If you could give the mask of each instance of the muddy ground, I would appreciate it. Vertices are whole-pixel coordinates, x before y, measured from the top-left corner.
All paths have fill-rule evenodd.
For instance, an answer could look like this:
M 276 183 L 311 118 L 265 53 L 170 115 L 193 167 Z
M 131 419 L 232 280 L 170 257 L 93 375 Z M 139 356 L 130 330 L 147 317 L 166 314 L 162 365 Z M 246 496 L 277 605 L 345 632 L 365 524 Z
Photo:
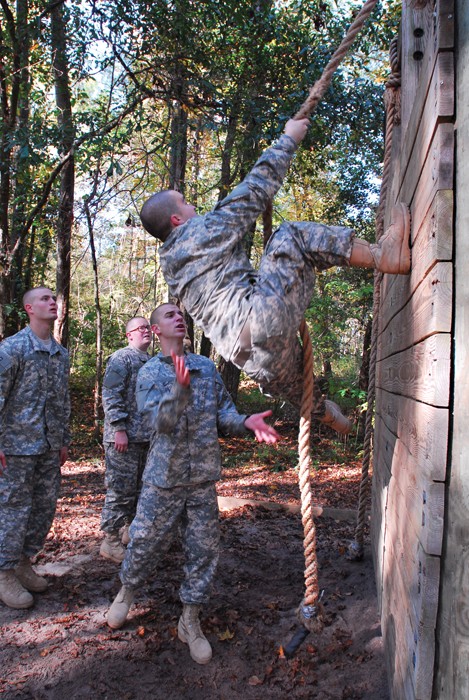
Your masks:
M 202 625 L 213 647 L 213 659 L 206 667 L 195 664 L 177 637 L 177 621 L 181 610 L 178 593 L 183 561 L 178 541 L 174 541 L 154 577 L 139 593 L 126 625 L 116 632 L 107 628 L 105 614 L 119 588 L 118 567 L 99 557 L 99 520 L 103 497 L 104 470 L 100 450 L 95 446 L 86 456 L 74 454 L 63 470 L 63 490 L 54 524 L 36 568 L 50 579 L 48 592 L 35 595 L 35 608 L 17 612 L 0 604 L 0 698 L 7 699 L 61 700 L 66 699 L 179 700 L 335 699 L 387 700 L 388 695 L 368 533 L 364 561 L 354 564 L 344 556 L 354 532 L 354 508 L 360 475 L 360 463 L 351 457 L 355 446 L 340 446 L 323 436 L 315 442 L 316 470 L 313 476 L 313 501 L 326 507 L 322 516 L 316 518 L 320 586 L 324 591 L 326 619 L 322 633 L 308 636 L 294 657 L 286 658 L 282 651 L 298 627 L 295 612 L 304 592 L 303 530 L 298 512 L 299 500 L 294 454 L 295 427 L 283 426 L 292 443 L 283 443 L 280 466 L 276 458 L 280 452 L 259 452 L 252 440 L 224 440 L 225 468 L 219 488 L 221 510 L 222 546 L 218 576 L 212 598 L 202 616 Z M 241 467 L 234 457 L 242 454 Z

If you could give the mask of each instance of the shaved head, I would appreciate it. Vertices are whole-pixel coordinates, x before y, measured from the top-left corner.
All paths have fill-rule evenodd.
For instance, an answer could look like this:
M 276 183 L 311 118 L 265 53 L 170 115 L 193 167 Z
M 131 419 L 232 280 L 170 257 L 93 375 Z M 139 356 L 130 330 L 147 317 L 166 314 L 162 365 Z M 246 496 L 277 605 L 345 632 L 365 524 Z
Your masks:
M 165 241 L 173 227 L 170 220 L 177 208 L 174 197 L 176 193 L 174 190 L 164 190 L 153 195 L 145 202 L 141 210 L 140 215 L 141 221 L 146 231 L 156 238 Z
M 45 290 L 50 292 L 54 297 L 54 293 L 48 287 L 44 286 L 39 286 L 26 291 L 23 296 L 22 303 L 24 308 L 26 304 L 30 304 L 34 299 L 38 295 Z
M 151 315 L 150 320 L 150 325 L 159 325 L 160 320 L 162 319 L 163 315 L 168 308 L 174 308 L 179 310 L 179 307 L 175 304 L 169 302 L 161 304 L 155 308 Z

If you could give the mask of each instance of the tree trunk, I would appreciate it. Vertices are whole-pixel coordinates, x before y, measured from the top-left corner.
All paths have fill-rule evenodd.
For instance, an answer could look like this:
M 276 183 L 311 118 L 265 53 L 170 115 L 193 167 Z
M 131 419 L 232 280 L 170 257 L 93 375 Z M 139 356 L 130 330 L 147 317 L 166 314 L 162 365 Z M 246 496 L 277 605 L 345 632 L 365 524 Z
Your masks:
M 75 173 L 75 165 L 73 155 L 62 170 L 60 177 L 60 190 L 57 223 L 57 259 L 56 288 L 59 312 L 54 331 L 56 339 L 64 345 L 68 346 L 71 261 L 70 257 L 73 216 Z M 68 68 L 66 28 L 63 5 L 59 4 L 51 10 L 51 31 L 56 102 L 58 109 L 58 121 L 61 137 L 61 141 L 58 147 L 62 156 L 71 150 L 74 139 L 74 129 Z
M 223 380 L 225 386 L 235 403 L 237 400 L 241 370 L 232 363 L 220 358 L 218 370 Z
M 29 66 L 29 58 L 31 41 L 29 27 L 27 0 L 18 0 L 16 4 L 16 19 L 11 12 L 5 21 L 6 31 L 0 24 L 0 43 L 12 49 L 11 55 L 0 62 L 0 92 L 1 96 L 0 151 L 0 293 L 1 312 L 0 331 L 1 337 L 11 335 L 20 329 L 22 322 L 19 314 L 24 287 L 21 276 L 24 247 L 21 240 L 21 228 L 25 218 L 26 204 L 30 189 L 28 160 L 27 156 L 29 139 L 29 105 L 31 84 Z M 10 12 L 4 7 L 4 13 Z
M 98 266 L 95 247 L 93 222 L 89 205 L 89 201 L 85 201 L 85 210 L 88 229 L 94 280 L 94 293 L 96 313 L 96 367 L 94 393 L 93 418 L 94 426 L 94 436 L 96 440 L 100 440 L 100 414 L 101 382 L 103 363 L 102 334 L 103 336 L 102 316 L 100 302 Z

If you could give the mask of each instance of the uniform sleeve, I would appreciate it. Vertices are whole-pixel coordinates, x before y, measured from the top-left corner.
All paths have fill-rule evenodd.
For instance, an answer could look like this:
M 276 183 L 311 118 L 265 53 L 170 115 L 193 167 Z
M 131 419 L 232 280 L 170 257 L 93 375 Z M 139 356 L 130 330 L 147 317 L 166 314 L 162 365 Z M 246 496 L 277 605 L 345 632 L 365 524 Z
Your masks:
M 250 172 L 239 185 L 235 187 L 229 195 L 216 205 L 214 210 L 205 215 L 206 226 L 212 236 L 222 229 L 226 238 L 227 227 L 241 240 L 281 187 L 297 145 L 290 137 L 284 134 L 280 137 L 276 143 L 264 151 Z
M 247 433 L 248 431 L 244 425 L 246 415 L 239 414 L 231 397 L 225 386 L 219 373 L 215 370 L 215 377 L 217 396 L 217 424 L 219 432 L 223 435 L 242 435 Z
M 105 414 L 106 420 L 115 431 L 122 431 L 126 430 L 129 409 L 126 403 L 126 386 L 129 376 L 130 369 L 123 358 L 115 357 L 110 356 L 107 364 L 103 381 L 102 396 L 103 409 Z
M 70 367 L 68 355 L 67 354 L 66 363 L 66 380 L 64 402 L 64 425 L 63 446 L 69 446 L 71 441 L 70 424 L 71 405 L 70 396 L 69 376 L 70 372 Z
M 183 387 L 176 382 L 174 378 L 166 376 L 156 368 L 148 363 L 138 374 L 136 395 L 138 409 L 144 416 L 146 424 L 151 430 L 166 434 L 171 434 L 188 404 L 191 391 L 190 387 Z
M 4 416 L 5 406 L 14 383 L 18 365 L 17 358 L 6 349 L 0 347 L 0 435 L 3 431 Z M 0 449 L 2 449 L 2 445 L 0 443 Z

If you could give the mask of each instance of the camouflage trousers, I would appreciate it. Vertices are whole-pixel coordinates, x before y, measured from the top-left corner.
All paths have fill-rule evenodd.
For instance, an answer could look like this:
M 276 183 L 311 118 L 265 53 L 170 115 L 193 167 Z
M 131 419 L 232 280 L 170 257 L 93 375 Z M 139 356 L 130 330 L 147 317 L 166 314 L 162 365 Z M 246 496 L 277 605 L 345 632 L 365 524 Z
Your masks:
M 161 557 L 168 548 L 173 533 L 178 524 L 181 524 L 184 558 L 184 578 L 179 591 L 182 603 L 203 604 L 208 600 L 219 557 L 219 527 L 217 495 L 214 482 L 209 482 L 163 489 L 144 482 L 135 517 L 129 529 L 130 540 L 121 569 L 120 577 L 123 584 L 133 589 L 138 588 L 152 575 Z
M 235 357 L 234 363 L 241 367 L 247 375 L 256 381 L 264 392 L 274 397 L 286 399 L 296 406 L 300 406 L 303 392 L 303 363 L 302 350 L 297 333 L 312 296 L 316 277 L 316 271 L 339 265 L 346 266 L 350 258 L 354 234 L 351 229 L 307 222 L 284 222 L 273 235 L 261 259 L 258 276 L 251 298 L 252 307 L 249 319 L 250 341 L 249 353 L 245 352 L 241 365 Z M 319 417 L 325 413 L 324 401 L 320 390 L 315 383 L 313 413 Z
M 40 455 L 26 456 L 6 455 L 7 466 L 0 478 L 0 570 L 8 570 L 16 567 L 22 556 L 32 557 L 41 550 L 54 518 L 61 480 L 59 452 L 54 450 Z
M 101 530 L 108 533 L 116 532 L 126 524 L 131 523 L 135 515 L 139 495 L 141 488 L 141 481 L 148 453 L 149 443 L 129 443 L 127 451 L 123 453 L 116 450 L 113 443 L 105 443 L 105 465 L 106 469 L 105 476 L 106 495 L 101 517 Z

